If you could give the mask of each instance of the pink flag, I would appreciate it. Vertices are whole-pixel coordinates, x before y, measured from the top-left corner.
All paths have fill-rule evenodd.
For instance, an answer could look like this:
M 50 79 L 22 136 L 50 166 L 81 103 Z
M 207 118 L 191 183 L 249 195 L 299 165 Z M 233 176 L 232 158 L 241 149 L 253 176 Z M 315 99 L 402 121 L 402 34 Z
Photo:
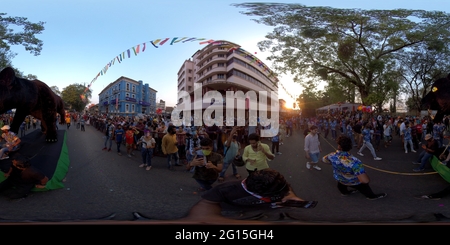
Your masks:
M 168 38 L 164 39 L 164 40 L 160 42 L 160 46 L 164 44 L 168 39 L 169 41 L 169 38 Z

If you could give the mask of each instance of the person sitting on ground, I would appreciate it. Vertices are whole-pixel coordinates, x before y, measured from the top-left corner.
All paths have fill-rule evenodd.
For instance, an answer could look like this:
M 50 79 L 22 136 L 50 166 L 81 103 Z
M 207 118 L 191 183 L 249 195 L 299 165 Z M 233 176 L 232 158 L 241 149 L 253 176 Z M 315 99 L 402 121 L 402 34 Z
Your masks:
M 350 153 L 352 146 L 352 141 L 348 136 L 340 135 L 337 140 L 338 150 L 323 157 L 322 162 L 330 164 L 333 166 L 333 175 L 337 183 L 337 187 L 343 197 L 358 191 L 365 195 L 368 200 L 373 200 L 386 197 L 387 193 L 374 194 L 369 185 L 369 178 L 361 161 Z M 354 190 L 349 190 L 348 187 L 350 187 Z
M 421 199 L 439 200 L 444 197 L 450 195 L 450 185 L 449 185 L 443 189 L 442 190 L 431 194 L 425 195 L 416 196 L 416 198 Z
M 413 164 L 420 164 L 419 168 L 414 168 L 413 171 L 417 172 L 424 171 L 425 167 L 429 162 L 432 157 L 437 154 L 437 158 L 439 155 L 439 147 L 438 143 L 433 137 L 431 134 L 427 134 L 425 137 L 426 144 L 422 144 L 423 151 L 420 154 L 417 161 L 413 162 Z
M 307 202 L 297 196 L 283 175 L 277 171 L 272 169 L 265 169 L 252 172 L 243 180 L 232 180 L 219 184 L 203 194 L 201 200 L 191 208 L 187 216 L 180 219 L 167 221 L 153 220 L 157 222 L 172 223 L 204 223 L 216 224 L 247 223 L 264 223 L 266 222 L 255 220 L 238 220 L 222 215 L 223 204 L 230 205 L 235 208 L 267 209 L 280 208 L 289 201 Z
M 10 131 L 10 126 L 8 125 L 4 125 L 1 129 L 3 133 L 2 134 L 1 136 L 6 142 L 0 151 L 0 160 L 8 159 L 7 153 L 10 152 L 18 150 L 20 146 L 21 140 L 14 132 Z
M 19 154 L 18 154 L 13 157 L 12 161 L 12 165 L 7 173 L 5 173 L 5 177 L 8 177 L 4 181 L 0 183 L 0 191 L 5 195 L 11 199 L 15 199 L 24 198 L 28 195 L 33 188 L 45 188 L 48 181 L 48 177 L 35 167 L 31 166 L 29 158 Z

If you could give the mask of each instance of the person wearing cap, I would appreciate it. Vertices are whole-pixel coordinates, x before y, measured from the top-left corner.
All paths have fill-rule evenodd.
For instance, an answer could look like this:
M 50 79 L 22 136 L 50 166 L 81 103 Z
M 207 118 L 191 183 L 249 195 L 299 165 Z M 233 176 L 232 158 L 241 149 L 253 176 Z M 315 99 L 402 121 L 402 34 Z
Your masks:
M 434 155 L 438 154 L 439 148 L 438 142 L 435 140 L 431 134 L 427 134 L 425 137 L 426 144 L 422 144 L 422 148 L 423 150 L 420 154 L 417 161 L 412 163 L 415 164 L 420 164 L 419 168 L 414 168 L 413 171 L 418 172 L 425 170 L 425 166 L 433 156 Z
M 441 190 L 430 194 L 415 196 L 416 198 L 420 199 L 439 200 L 442 198 L 450 195 L 450 185 L 448 185 L 448 186 Z M 446 156 L 443 155 L 448 152 L 448 147 L 450 146 L 450 142 L 449 141 L 447 145 L 445 148 L 439 156 L 439 159 L 443 159 L 441 158 Z M 450 159 L 450 154 L 448 154 L 445 160 L 441 162 L 443 165 L 447 165 L 447 164 Z M 443 137 L 444 137 L 444 139 L 450 140 L 450 133 L 448 132 L 446 132 Z
M 21 142 L 20 138 L 13 132 L 10 131 L 10 127 L 9 125 L 5 125 L 1 128 L 2 132 L 2 136 L 1 134 L 2 139 L 6 141 L 6 142 L 2 147 L 0 151 L 0 160 L 8 159 L 7 153 L 10 152 L 18 150 L 19 147 Z
M 18 154 L 13 157 L 12 164 L 8 172 L 4 174 L 6 178 L 3 182 L 0 183 L 0 192 L 6 196 L 11 199 L 15 199 L 24 198 L 30 193 L 33 188 L 37 188 L 41 189 L 45 188 L 47 183 L 49 179 L 43 172 L 31 165 L 29 158 L 23 155 Z

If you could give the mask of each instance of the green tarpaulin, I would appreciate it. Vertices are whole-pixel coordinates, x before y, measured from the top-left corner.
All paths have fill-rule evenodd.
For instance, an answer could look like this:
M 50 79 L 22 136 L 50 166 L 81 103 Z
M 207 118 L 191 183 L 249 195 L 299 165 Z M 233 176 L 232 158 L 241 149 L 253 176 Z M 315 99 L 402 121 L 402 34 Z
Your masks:
M 40 189 L 34 187 L 33 191 L 43 191 L 64 188 L 63 180 L 65 177 L 69 167 L 70 159 L 69 161 L 68 149 L 66 143 L 66 130 L 58 130 L 58 141 L 54 143 L 49 143 L 45 142 L 45 136 L 38 128 L 22 137 L 21 138 L 21 147 L 17 152 L 11 153 L 11 157 L 8 159 L 0 161 L 0 171 L 7 172 L 11 165 L 11 159 L 15 154 L 19 154 L 29 157 L 31 165 L 42 171 L 49 179 L 48 183 L 46 184 L 46 188 Z M 0 182 L 5 180 L 4 174 L 0 174 Z

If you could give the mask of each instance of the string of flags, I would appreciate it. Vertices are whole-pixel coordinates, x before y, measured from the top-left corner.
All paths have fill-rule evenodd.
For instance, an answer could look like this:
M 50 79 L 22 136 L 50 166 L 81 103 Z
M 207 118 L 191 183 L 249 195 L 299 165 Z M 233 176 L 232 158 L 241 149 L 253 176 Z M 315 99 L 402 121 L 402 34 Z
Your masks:
M 80 97 L 84 102 L 86 99 L 86 93 L 92 85 L 98 78 L 106 73 L 110 67 L 117 63 L 121 63 L 125 60 L 144 52 L 150 44 L 155 48 L 159 48 L 165 44 L 172 45 L 179 43 L 182 43 L 198 41 L 200 45 L 210 44 L 213 45 L 218 45 L 224 48 L 229 48 L 229 52 L 236 52 L 250 61 L 250 63 L 255 63 L 262 68 L 264 72 L 267 72 L 269 78 L 273 77 L 275 81 L 274 86 L 278 87 L 278 83 L 281 87 L 292 99 L 295 99 L 288 91 L 279 81 L 274 72 L 270 69 L 260 60 L 252 54 L 246 51 L 240 47 L 225 41 L 216 41 L 211 39 L 182 37 L 182 38 L 175 37 L 173 38 L 164 38 L 146 42 L 138 44 L 126 50 L 119 54 L 108 62 L 98 73 L 87 86 L 83 92 Z

